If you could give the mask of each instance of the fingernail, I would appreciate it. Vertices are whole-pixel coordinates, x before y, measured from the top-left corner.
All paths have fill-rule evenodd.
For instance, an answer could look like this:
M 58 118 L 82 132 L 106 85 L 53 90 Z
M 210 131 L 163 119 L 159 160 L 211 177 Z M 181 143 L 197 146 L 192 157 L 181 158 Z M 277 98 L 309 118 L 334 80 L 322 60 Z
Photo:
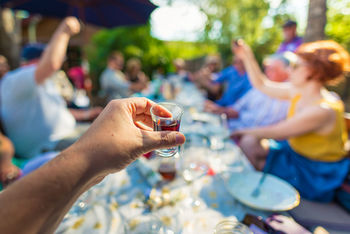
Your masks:
M 183 144 L 185 142 L 185 138 L 182 134 L 178 133 L 176 135 L 176 144 Z

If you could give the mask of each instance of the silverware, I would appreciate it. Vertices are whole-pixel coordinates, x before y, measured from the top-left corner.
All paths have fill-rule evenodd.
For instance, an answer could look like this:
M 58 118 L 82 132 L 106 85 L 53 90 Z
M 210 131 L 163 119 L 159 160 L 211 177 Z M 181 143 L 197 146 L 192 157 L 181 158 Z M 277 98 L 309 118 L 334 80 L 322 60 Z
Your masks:
M 266 177 L 267 173 L 265 172 L 264 171 L 262 176 L 263 177 L 261 177 L 259 182 L 257 186 L 251 194 L 251 196 L 256 198 L 257 197 L 260 195 L 260 190 L 263 183 Z

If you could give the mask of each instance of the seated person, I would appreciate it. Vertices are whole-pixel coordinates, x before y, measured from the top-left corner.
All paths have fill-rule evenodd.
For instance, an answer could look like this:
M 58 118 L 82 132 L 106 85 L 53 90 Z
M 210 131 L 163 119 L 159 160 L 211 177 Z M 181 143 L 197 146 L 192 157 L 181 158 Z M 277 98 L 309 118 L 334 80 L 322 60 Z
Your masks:
M 347 139 L 347 132 L 344 119 L 344 105 L 338 97 L 326 90 L 325 85 L 333 82 L 345 72 L 350 70 L 350 56 L 340 45 L 333 41 L 318 41 L 301 45 L 296 52 L 297 58 L 290 75 L 290 82 L 281 84 L 267 80 L 258 65 L 250 48 L 241 40 L 235 48 L 236 55 L 243 60 L 252 83 L 259 90 L 272 97 L 291 101 L 286 120 L 270 126 L 235 131 L 231 137 L 236 140 L 249 160 L 258 170 L 262 170 L 275 175 L 287 181 L 295 187 L 305 199 L 328 202 L 333 199 L 335 190 L 341 185 L 349 169 L 350 162 L 346 157 L 345 143 Z M 263 138 L 279 140 L 279 142 L 269 140 L 269 144 L 264 144 Z
M 142 65 L 140 60 L 136 58 L 132 58 L 128 60 L 126 64 L 126 73 L 125 71 L 126 78 L 129 82 L 133 83 L 140 84 L 146 88 L 148 84 L 149 80 L 149 79 L 141 69 L 142 69 Z
M 14 155 L 14 148 L 12 142 L 5 136 L 0 132 L 0 183 L 5 187 L 9 184 L 17 179 L 21 174 L 21 172 L 19 168 L 12 163 L 12 159 Z
M 189 81 L 189 74 L 186 69 L 186 63 L 183 59 L 179 58 L 178 58 L 174 60 L 173 63 L 175 70 L 175 72 L 167 75 L 167 79 L 176 79 L 181 81 Z
M 225 107 L 233 104 L 234 103 L 251 89 L 251 86 L 245 69 L 241 60 L 233 56 L 233 64 L 220 72 L 217 78 L 213 80 L 206 79 L 208 82 L 202 83 L 202 87 L 208 90 L 208 93 L 213 97 L 219 98 L 216 100 L 214 100 L 217 105 Z M 221 95 L 221 90 L 223 92 Z
M 213 113 L 220 114 L 225 113 L 229 119 L 228 125 L 229 123 L 230 130 L 234 130 L 269 125 L 273 124 L 285 119 L 286 117 L 289 102 L 269 97 L 257 89 L 253 88 L 234 104 L 228 107 L 222 107 L 208 100 L 205 105 L 206 110 Z M 277 82 L 285 82 L 289 76 L 289 61 L 287 55 L 273 55 L 264 60 L 265 73 L 268 79 Z
M 2 79 L 5 74 L 9 71 L 9 67 L 7 59 L 4 56 L 0 55 L 0 80 Z
M 108 100 L 120 98 L 125 98 L 131 96 L 133 93 L 140 92 L 146 87 L 143 82 L 129 82 L 122 71 L 124 64 L 124 59 L 123 55 L 119 52 L 115 51 L 116 52 L 111 53 L 108 58 L 107 67 L 102 74 L 100 78 L 101 88 L 104 95 L 106 95 Z
M 100 108 L 88 110 L 69 110 L 64 100 L 57 90 L 53 82 L 49 77 L 61 68 L 63 62 L 70 37 L 80 31 L 80 24 L 76 18 L 69 17 L 62 22 L 56 31 L 47 47 L 40 44 L 30 45 L 23 50 L 22 56 L 24 60 L 21 67 L 7 74 L 1 81 L 1 115 L 5 129 L 6 135 L 10 138 L 14 145 L 18 156 L 28 158 L 32 158 L 44 151 L 61 150 L 64 148 L 58 148 L 60 141 L 64 140 L 68 146 L 68 136 L 71 144 L 81 133 L 77 132 L 76 120 L 81 121 L 95 118 L 101 112 Z M 81 131 L 85 129 L 81 127 Z
M 200 73 L 200 78 L 197 79 L 201 86 L 208 91 L 208 98 L 215 101 L 216 104 L 220 106 L 225 107 L 229 106 L 233 104 L 251 89 L 251 85 L 249 81 L 248 77 L 242 62 L 240 59 L 233 56 L 233 64 L 220 72 L 216 78 L 206 78 L 210 73 L 206 74 L 205 72 Z M 223 92 L 221 96 L 222 90 Z

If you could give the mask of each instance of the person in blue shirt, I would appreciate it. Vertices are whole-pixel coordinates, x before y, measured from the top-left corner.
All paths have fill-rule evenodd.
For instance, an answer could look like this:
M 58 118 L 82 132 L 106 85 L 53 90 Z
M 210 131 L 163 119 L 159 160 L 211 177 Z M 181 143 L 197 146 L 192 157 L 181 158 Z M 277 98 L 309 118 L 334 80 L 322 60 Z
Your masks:
M 221 106 L 225 107 L 233 104 L 246 93 L 251 89 L 251 85 L 244 67 L 242 61 L 237 58 L 233 58 L 233 64 L 229 67 L 223 70 L 219 76 L 214 82 L 214 84 L 226 85 L 226 88 L 222 95 L 220 99 L 216 100 L 215 103 Z
M 251 85 L 244 67 L 242 61 L 234 57 L 233 60 L 233 64 L 221 71 L 221 72 L 217 78 L 209 83 L 201 86 L 205 88 L 211 93 L 218 93 L 223 90 L 222 95 L 216 100 L 212 101 L 208 100 L 206 103 L 207 108 L 218 106 L 223 107 L 227 107 L 235 103 L 239 99 L 243 96 L 251 89 Z

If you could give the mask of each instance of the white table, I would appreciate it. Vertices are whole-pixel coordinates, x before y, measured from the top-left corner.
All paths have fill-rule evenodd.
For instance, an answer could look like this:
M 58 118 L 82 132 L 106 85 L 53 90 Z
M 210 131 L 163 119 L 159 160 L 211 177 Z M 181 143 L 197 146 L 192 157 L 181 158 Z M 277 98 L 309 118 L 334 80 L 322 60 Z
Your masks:
M 253 170 L 240 150 L 231 141 L 226 141 L 223 149 L 218 151 L 205 147 L 193 152 L 198 152 L 194 157 L 206 157 L 210 166 L 217 174 L 211 176 L 207 175 L 187 186 L 179 174 L 173 182 L 168 183 L 165 187 L 173 204 L 149 212 L 143 202 L 145 195 L 151 188 L 136 166 L 132 164 L 124 170 L 108 177 L 100 184 L 92 188 L 77 201 L 59 227 L 56 233 L 124 233 L 125 222 L 131 224 L 135 230 L 143 218 L 153 216 L 162 221 L 176 233 L 191 233 L 212 234 L 216 224 L 225 217 L 235 217 L 241 221 L 246 213 L 250 213 L 266 217 L 269 213 L 253 210 L 239 203 L 230 195 L 225 186 L 224 172 L 235 170 Z M 190 85 L 183 88 L 184 92 L 180 93 L 176 101 L 186 104 L 186 111 L 181 129 L 184 133 L 190 135 L 194 133 L 208 136 L 213 133 L 213 128 L 221 128 L 216 124 L 220 123 L 215 116 L 209 116 L 209 123 L 195 122 L 191 120 L 193 113 L 201 115 L 201 112 L 195 112 L 201 109 L 203 99 L 200 92 Z M 201 202 L 199 207 L 193 207 L 187 202 L 193 193 L 198 194 L 198 198 Z M 150 166 L 156 165 L 157 158 L 148 162 Z M 186 97 L 190 92 L 191 98 Z

